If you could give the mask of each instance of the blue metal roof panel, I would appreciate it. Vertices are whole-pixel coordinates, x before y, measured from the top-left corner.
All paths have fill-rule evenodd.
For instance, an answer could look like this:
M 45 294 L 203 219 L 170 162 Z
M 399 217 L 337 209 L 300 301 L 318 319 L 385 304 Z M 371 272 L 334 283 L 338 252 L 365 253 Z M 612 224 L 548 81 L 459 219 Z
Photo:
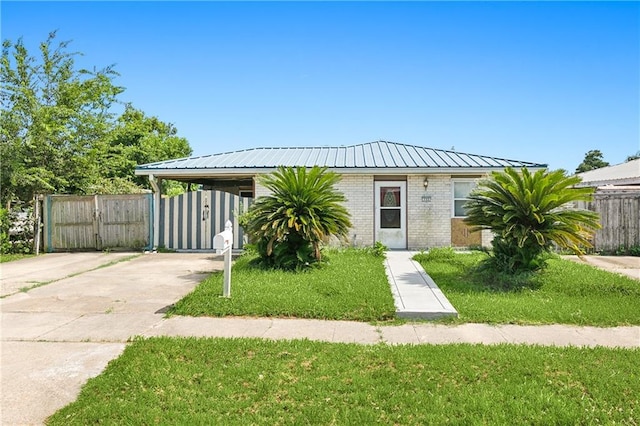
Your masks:
M 282 165 L 310 167 L 316 165 L 332 168 L 364 168 L 371 169 L 382 168 L 387 169 L 422 168 L 500 168 L 508 166 L 517 167 L 527 166 L 532 167 L 547 167 L 542 164 L 436 149 L 384 141 L 373 142 L 345 147 L 296 147 L 274 148 L 255 148 L 197 157 L 191 157 L 141 165 L 137 170 L 158 170 L 272 168 Z

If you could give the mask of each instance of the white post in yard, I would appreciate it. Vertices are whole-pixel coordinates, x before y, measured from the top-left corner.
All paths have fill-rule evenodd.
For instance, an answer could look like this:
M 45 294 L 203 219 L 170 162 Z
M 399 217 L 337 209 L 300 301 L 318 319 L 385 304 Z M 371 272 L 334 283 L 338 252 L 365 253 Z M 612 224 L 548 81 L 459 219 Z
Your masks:
M 233 226 L 230 221 L 226 221 L 225 225 L 225 229 L 223 232 L 216 234 L 213 240 L 213 246 L 217 254 L 224 254 L 224 270 L 223 297 L 230 298 L 231 296 L 231 258 L 233 242 Z

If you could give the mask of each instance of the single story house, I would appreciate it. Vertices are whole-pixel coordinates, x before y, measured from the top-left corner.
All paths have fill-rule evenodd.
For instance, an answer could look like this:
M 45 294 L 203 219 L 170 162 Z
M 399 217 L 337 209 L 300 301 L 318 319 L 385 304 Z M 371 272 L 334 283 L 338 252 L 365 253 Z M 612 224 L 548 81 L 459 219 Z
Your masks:
M 191 157 L 141 165 L 136 168 L 136 175 L 147 175 L 156 189 L 156 203 L 160 203 L 157 183 L 161 178 L 201 184 L 204 188 L 223 191 L 242 196 L 258 197 L 269 194 L 256 178 L 274 171 L 279 166 L 322 166 L 341 175 L 337 189 L 345 194 L 353 225 L 350 235 L 351 245 L 369 246 L 378 241 L 393 249 L 419 249 L 442 246 L 468 246 L 489 244 L 491 236 L 487 233 L 471 233 L 463 222 L 465 212 L 463 208 L 466 198 L 478 180 L 489 172 L 502 170 L 508 166 L 516 168 L 526 167 L 533 170 L 546 168 L 546 164 L 504 159 L 384 141 L 377 141 L 349 146 L 327 147 L 267 147 L 248 149 L 196 157 Z M 159 223 L 156 216 L 154 223 Z

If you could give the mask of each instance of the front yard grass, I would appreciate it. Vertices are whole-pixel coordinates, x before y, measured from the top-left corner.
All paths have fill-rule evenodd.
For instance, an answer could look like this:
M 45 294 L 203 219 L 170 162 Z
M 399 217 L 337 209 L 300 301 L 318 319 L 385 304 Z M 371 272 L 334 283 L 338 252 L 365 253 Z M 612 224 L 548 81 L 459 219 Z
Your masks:
M 454 253 L 443 257 L 420 254 L 415 257 L 459 312 L 459 318 L 453 322 L 503 323 L 524 324 L 569 324 L 608 327 L 640 324 L 640 281 L 555 257 L 549 259 L 547 268 L 540 273 L 531 288 L 525 288 L 515 291 L 503 291 L 489 290 L 475 279 L 471 271 L 486 254 L 479 252 L 466 253 Z
M 342 344 L 305 341 L 273 341 L 254 339 L 206 339 L 162 337 L 136 340 L 99 376 L 88 381 L 77 400 L 49 418 L 49 425 L 124 424 L 255 424 L 273 425 L 294 424 L 436 424 L 453 423 L 478 424 L 636 424 L 640 418 L 637 398 L 640 394 L 639 349 L 567 348 L 514 345 L 484 346 L 480 345 L 404 346 Z
M 253 266 L 254 255 L 244 255 L 238 258 L 233 266 L 231 280 L 231 299 L 222 298 L 223 273 L 215 273 L 205 280 L 191 293 L 175 304 L 168 314 L 199 316 L 243 316 L 290 317 L 366 321 L 386 321 L 395 318 L 395 306 L 383 265 L 383 259 L 366 250 L 348 249 L 341 250 L 333 249 L 326 252 L 327 265 L 300 273 L 263 269 Z

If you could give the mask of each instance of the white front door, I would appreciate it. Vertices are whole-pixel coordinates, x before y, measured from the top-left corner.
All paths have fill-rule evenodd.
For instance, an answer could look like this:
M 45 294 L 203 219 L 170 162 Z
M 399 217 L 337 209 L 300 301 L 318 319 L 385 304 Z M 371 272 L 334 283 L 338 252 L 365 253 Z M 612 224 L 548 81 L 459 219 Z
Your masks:
M 391 249 L 406 249 L 406 181 L 375 181 L 375 240 L 380 242 Z

